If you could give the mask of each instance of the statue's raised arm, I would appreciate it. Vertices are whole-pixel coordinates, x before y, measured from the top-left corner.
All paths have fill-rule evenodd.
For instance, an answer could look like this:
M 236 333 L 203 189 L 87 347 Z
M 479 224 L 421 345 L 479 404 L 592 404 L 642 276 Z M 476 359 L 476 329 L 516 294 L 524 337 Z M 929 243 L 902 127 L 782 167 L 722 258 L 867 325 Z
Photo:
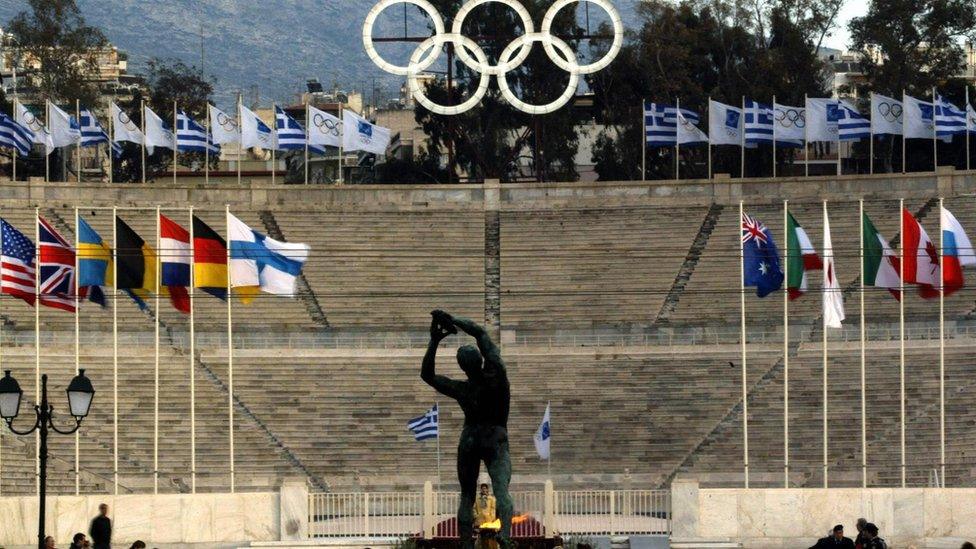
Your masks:
M 469 319 L 458 317 L 451 317 L 454 325 L 459 329 L 471 336 L 475 338 L 478 347 L 484 360 L 483 374 L 489 378 L 497 377 L 506 378 L 507 376 L 504 363 L 501 357 L 500 350 L 490 337 L 486 330 L 481 326 Z

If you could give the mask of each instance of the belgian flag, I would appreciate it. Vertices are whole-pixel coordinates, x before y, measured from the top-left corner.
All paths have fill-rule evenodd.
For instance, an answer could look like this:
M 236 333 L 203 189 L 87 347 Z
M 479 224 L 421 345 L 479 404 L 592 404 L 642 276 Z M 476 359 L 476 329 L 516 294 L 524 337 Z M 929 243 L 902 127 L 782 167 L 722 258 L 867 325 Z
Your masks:
M 155 250 L 151 247 L 130 227 L 120 218 L 116 216 L 116 238 L 117 288 L 126 291 L 141 307 L 145 308 L 144 300 L 156 289 L 156 270 L 155 265 L 158 258 Z
M 221 299 L 227 299 L 227 248 L 225 239 L 195 215 L 193 218 L 194 286 Z

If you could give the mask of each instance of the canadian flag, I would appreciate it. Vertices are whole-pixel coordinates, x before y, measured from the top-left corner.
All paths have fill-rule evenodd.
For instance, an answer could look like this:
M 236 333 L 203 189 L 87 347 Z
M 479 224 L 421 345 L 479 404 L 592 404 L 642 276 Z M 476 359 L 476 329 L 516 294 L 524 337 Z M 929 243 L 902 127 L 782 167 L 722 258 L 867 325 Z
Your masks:
M 902 231 L 904 264 L 902 268 L 904 275 L 904 282 L 918 285 L 920 294 L 924 298 L 933 298 L 939 295 L 938 289 L 940 276 L 939 254 L 938 250 L 924 229 L 916 219 L 908 210 L 903 208 L 902 217 Z

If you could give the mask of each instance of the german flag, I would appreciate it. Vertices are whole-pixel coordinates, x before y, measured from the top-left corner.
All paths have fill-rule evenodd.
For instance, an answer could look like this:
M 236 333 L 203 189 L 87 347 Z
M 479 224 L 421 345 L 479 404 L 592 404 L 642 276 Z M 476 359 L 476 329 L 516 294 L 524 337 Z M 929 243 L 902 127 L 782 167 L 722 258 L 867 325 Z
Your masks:
M 227 299 L 227 248 L 225 239 L 195 215 L 192 220 L 193 224 L 194 286 L 220 299 Z

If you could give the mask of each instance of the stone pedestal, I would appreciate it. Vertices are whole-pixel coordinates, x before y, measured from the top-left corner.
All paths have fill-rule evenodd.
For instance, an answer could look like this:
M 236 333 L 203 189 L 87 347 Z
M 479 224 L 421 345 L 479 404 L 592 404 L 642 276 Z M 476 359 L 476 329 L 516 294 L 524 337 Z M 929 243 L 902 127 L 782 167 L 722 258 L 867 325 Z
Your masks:
M 289 478 L 284 481 L 279 493 L 280 503 L 280 540 L 285 541 L 307 540 L 309 535 L 309 494 L 305 478 Z

